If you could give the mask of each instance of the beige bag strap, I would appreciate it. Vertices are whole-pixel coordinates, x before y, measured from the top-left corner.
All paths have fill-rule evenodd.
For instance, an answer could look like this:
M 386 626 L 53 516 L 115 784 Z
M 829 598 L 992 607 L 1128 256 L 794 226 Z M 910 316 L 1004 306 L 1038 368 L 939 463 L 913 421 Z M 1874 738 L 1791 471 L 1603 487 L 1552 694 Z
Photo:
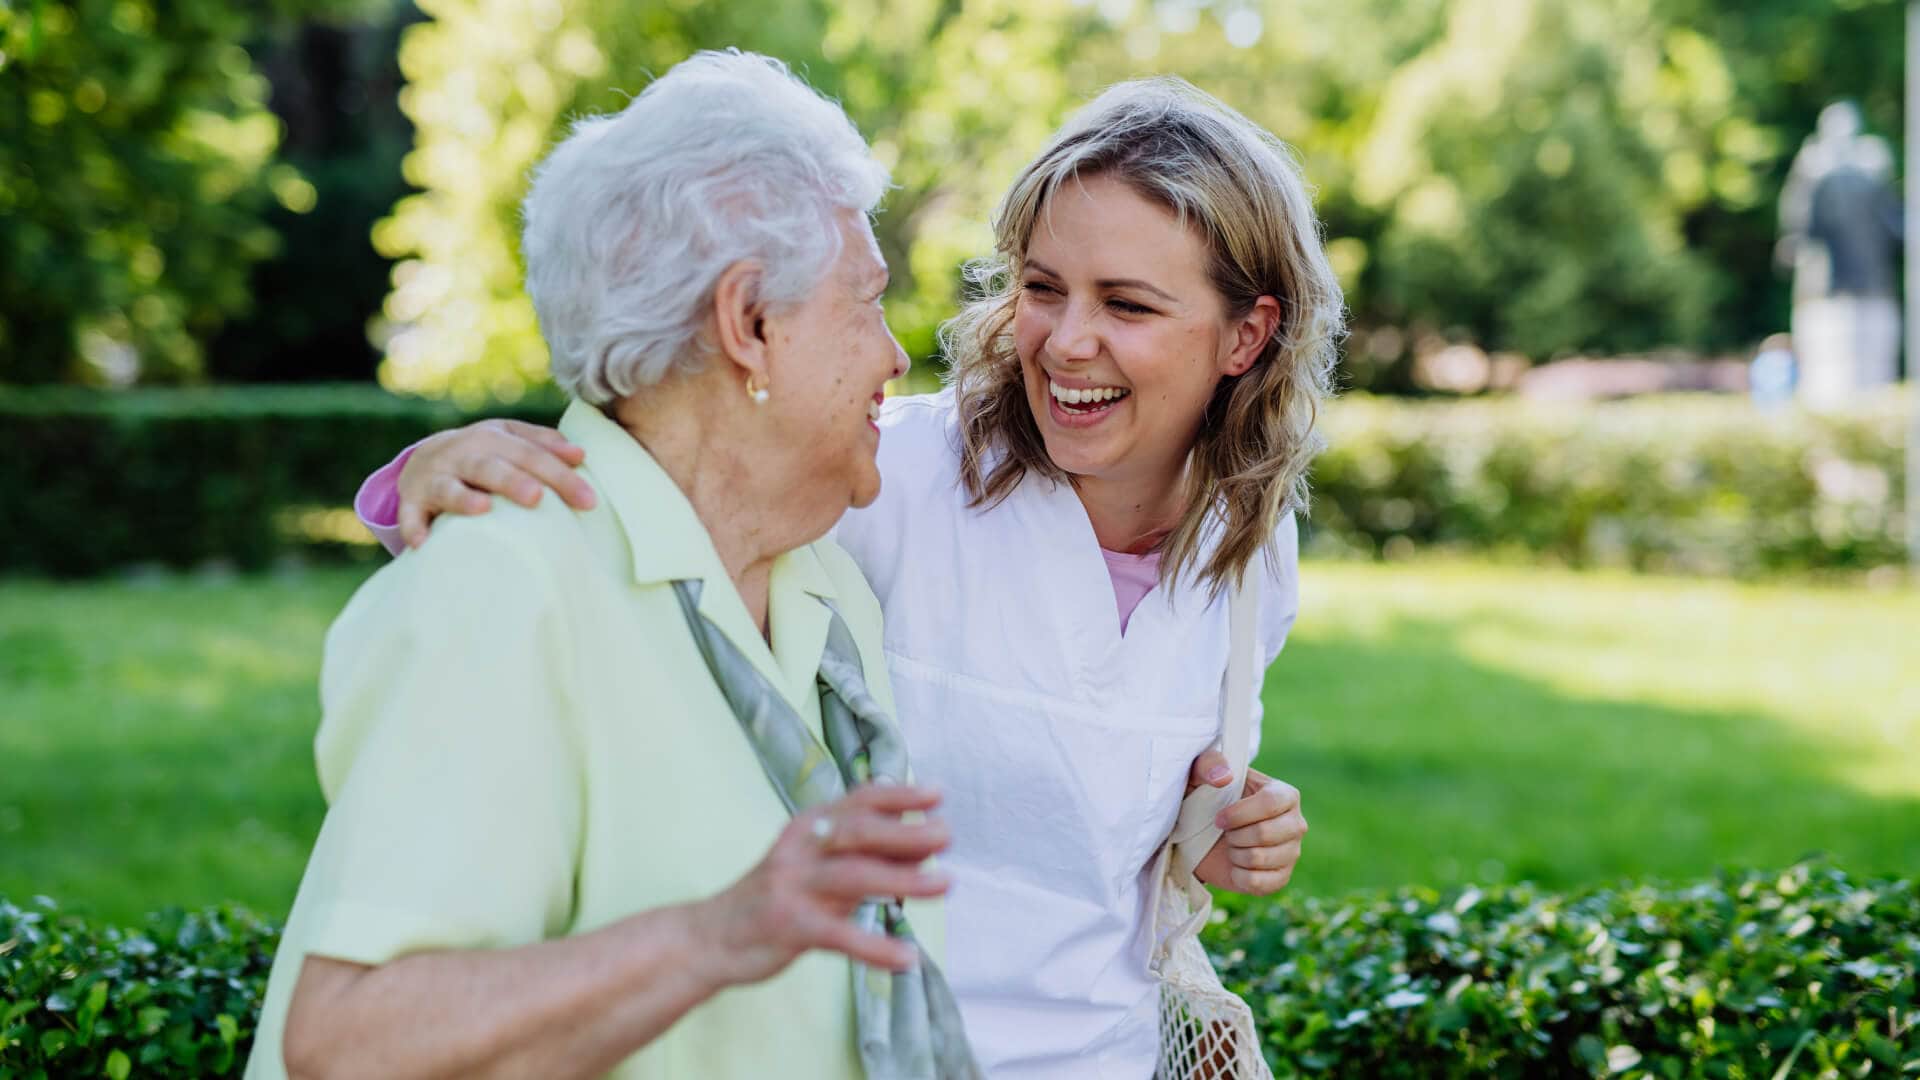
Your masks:
M 1234 774 L 1232 782 L 1221 788 L 1202 785 L 1186 796 L 1169 838 L 1175 867 L 1188 876 L 1222 835 L 1212 821 L 1219 811 L 1237 799 L 1244 785 L 1250 750 L 1252 713 L 1258 673 L 1255 642 L 1260 596 L 1260 564 L 1264 555 L 1257 553 L 1247 564 L 1229 592 L 1229 650 L 1221 698 L 1221 734 L 1216 744 L 1222 749 Z

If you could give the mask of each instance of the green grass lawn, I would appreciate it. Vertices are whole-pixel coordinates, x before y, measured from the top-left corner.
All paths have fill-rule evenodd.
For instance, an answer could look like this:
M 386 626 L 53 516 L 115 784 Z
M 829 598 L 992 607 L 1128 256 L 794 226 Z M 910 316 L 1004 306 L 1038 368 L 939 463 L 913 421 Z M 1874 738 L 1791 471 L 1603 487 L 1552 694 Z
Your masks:
M 1635 875 L 1694 877 L 1724 865 L 1779 865 L 1819 851 L 1851 871 L 1912 873 L 1920 868 L 1920 594 L 1816 587 L 1763 587 L 1467 565 L 1373 566 L 1317 562 L 1306 567 L 1304 609 L 1292 643 L 1268 678 L 1264 767 L 1302 787 L 1313 830 L 1295 888 L 1326 894 L 1367 886 L 1526 878 L 1561 886 Z M 231 581 L 166 580 L 65 585 L 0 582 L 0 896 L 50 895 L 69 907 L 123 921 L 155 907 L 237 900 L 273 915 L 284 914 L 321 815 L 309 747 L 318 714 L 314 682 L 324 630 L 366 571 L 329 570 Z
M 1318 563 L 1304 567 L 1302 613 L 1292 640 L 1268 676 L 1262 767 L 1300 786 L 1312 831 L 1296 887 L 1326 893 L 1362 886 L 1527 879 L 1562 887 L 1637 875 L 1691 879 L 1724 867 L 1777 866 L 1817 853 L 1854 872 L 1920 873 L 1920 593 L 1803 586 L 1768 586 L 1457 564 L 1371 565 Z

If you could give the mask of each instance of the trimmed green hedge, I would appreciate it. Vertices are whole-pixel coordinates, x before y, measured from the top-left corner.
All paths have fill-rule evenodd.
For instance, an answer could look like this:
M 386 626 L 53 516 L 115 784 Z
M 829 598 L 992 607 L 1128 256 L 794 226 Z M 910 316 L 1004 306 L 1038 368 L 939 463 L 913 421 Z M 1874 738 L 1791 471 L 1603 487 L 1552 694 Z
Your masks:
M 1333 405 L 1327 423 L 1331 447 L 1314 466 L 1310 539 L 1322 548 L 1388 555 L 1422 546 L 1544 557 L 1572 565 L 1616 565 L 1648 570 L 1743 575 L 1779 572 L 1854 571 L 1901 563 L 1904 557 L 1904 448 L 1909 399 L 1896 393 L 1846 417 L 1757 413 L 1743 397 L 1684 395 L 1579 405 L 1550 405 L 1511 398 L 1428 403 L 1350 395 Z
M 1377 1077 L 1600 1076 L 1764 1078 L 1793 1075 L 1912 1075 L 1920 1070 L 1920 892 L 1910 880 L 1854 881 L 1832 868 L 1799 866 L 1778 874 L 1754 874 L 1672 889 L 1641 887 L 1558 895 L 1525 886 L 1437 893 L 1421 889 L 1361 900 L 1285 902 L 1266 916 L 1231 918 L 1214 927 L 1211 944 L 1227 984 L 1253 1003 L 1275 1072 Z
M 171 912 L 154 915 L 142 929 L 95 928 L 76 918 L 58 915 L 51 901 L 39 897 L 25 909 L 0 900 L 0 1080 L 41 1080 L 48 1077 L 189 1077 L 238 1075 L 243 1069 L 279 935 L 278 929 L 245 912 L 225 908 L 190 914 Z
M 396 396 L 369 385 L 313 387 L 224 388 L 103 393 L 65 389 L 0 391 L 0 571 L 82 576 L 141 562 L 187 568 L 214 559 L 254 570 L 304 543 L 284 522 L 284 512 L 307 507 L 340 507 L 350 502 L 362 479 L 400 449 L 432 432 L 483 416 L 506 415 L 551 424 L 562 409 L 555 398 L 469 410 L 448 402 Z
M 1418 889 L 1335 901 L 1233 902 L 1242 910 L 1209 928 L 1210 943 L 1225 980 L 1253 1003 L 1276 1073 L 1340 1076 L 1623 1076 L 1760 1078 L 1801 1074 L 1895 1076 L 1920 1072 L 1920 892 L 1907 880 L 1854 881 L 1832 868 L 1803 866 L 1670 889 L 1646 887 L 1552 895 L 1525 885 L 1438 893 Z M 277 936 L 276 928 L 231 910 L 157 916 L 141 931 L 102 930 L 54 913 L 45 900 L 24 909 L 0 902 L 0 1078 L 78 1075 L 206 1076 L 236 1073 L 245 1059 Z
M 1743 398 L 1697 396 L 1565 407 L 1502 399 L 1423 403 L 1354 395 L 1333 404 L 1326 422 L 1333 444 L 1314 469 L 1315 503 L 1307 534 L 1317 549 L 1391 555 L 1417 546 L 1504 552 L 1571 563 L 1725 574 L 1862 570 L 1903 560 L 1904 414 L 1898 396 L 1848 418 L 1756 414 Z M 400 448 L 436 430 L 489 414 L 551 423 L 562 407 L 557 396 L 480 409 L 393 395 L 370 386 L 97 392 L 0 390 L 0 571 L 79 576 L 146 561 L 185 567 L 216 559 L 253 569 L 309 541 L 287 523 L 288 511 L 344 506 L 365 476 Z

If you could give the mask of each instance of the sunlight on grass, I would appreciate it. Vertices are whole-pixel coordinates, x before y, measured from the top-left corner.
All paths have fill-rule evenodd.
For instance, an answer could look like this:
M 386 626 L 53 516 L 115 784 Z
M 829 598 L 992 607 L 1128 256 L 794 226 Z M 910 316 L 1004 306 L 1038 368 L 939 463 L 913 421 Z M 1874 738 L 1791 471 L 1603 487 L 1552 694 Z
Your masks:
M 278 915 L 289 903 L 322 811 L 309 748 L 319 712 L 315 680 L 323 631 L 366 571 L 352 570 L 221 581 L 178 577 L 65 585 L 0 582 L 0 827 L 0 895 L 48 893 L 71 907 L 122 920 L 168 904 L 195 906 L 230 898 Z
M 1436 564 L 1393 574 L 1391 591 L 1407 607 L 1457 625 L 1452 644 L 1463 656 L 1491 668 L 1526 675 L 1572 695 L 1599 700 L 1764 713 L 1778 723 L 1848 750 L 1833 778 L 1879 795 L 1920 795 L 1920 606 L 1920 593 L 1664 579 L 1615 573 L 1581 573 Z M 1364 607 L 1374 612 L 1369 631 L 1380 632 L 1380 616 L 1397 609 L 1375 595 L 1388 570 L 1339 564 L 1315 564 L 1306 576 L 1327 602 L 1309 597 L 1302 619 L 1303 633 L 1344 632 L 1347 612 Z
M 1367 885 L 1524 877 L 1561 885 L 1645 873 L 1687 877 L 1727 866 L 1778 864 L 1821 852 L 1862 871 L 1907 871 L 1920 827 L 1920 704 L 1910 669 L 1920 595 L 1804 586 L 1762 586 L 1425 562 L 1408 565 L 1313 563 L 1303 569 L 1303 611 L 1289 647 L 1268 677 L 1265 764 L 1303 789 L 1315 830 L 1297 882 L 1315 892 Z
M 1724 866 L 1779 866 L 1821 852 L 1852 873 L 1911 872 L 1920 823 L 1920 704 L 1909 668 L 1920 623 L 1920 596 L 1818 587 L 1741 585 L 1457 564 L 1370 565 L 1312 562 L 1303 568 L 1303 611 L 1287 650 L 1268 676 L 1263 768 L 1300 786 L 1313 830 L 1293 889 L 1326 895 L 1369 886 L 1524 879 L 1565 887 L 1631 876 L 1694 878 Z M 286 911 L 323 811 L 311 760 L 323 632 L 367 571 L 353 568 L 229 580 L 176 577 L 69 584 L 0 582 L 0 896 L 54 895 L 67 906 L 124 921 L 156 907 L 238 900 L 276 917 Z

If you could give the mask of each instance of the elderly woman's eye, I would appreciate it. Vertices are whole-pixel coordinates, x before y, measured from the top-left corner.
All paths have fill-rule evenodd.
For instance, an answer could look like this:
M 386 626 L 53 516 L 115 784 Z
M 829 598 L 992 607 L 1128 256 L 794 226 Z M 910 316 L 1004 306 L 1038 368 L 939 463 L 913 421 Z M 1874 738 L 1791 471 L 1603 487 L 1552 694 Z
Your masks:
M 1023 291 L 1037 295 L 1044 294 L 1057 294 L 1058 290 L 1043 282 L 1031 281 L 1022 284 Z
M 1153 309 L 1129 301 L 1118 299 L 1113 299 L 1108 302 L 1110 307 L 1125 314 L 1136 315 L 1153 314 Z

